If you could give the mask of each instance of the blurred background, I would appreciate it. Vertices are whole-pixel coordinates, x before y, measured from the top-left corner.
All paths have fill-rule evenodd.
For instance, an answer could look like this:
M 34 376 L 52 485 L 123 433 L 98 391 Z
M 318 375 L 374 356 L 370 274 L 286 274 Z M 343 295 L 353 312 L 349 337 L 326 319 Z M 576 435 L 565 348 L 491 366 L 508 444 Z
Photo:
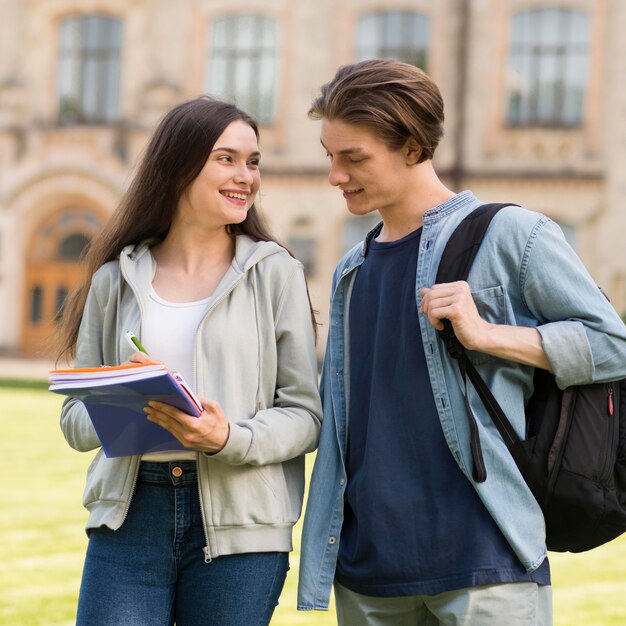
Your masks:
M 61 399 L 45 391 L 50 358 L 44 347 L 67 295 L 81 281 L 81 252 L 116 207 L 155 123 L 174 105 L 205 93 L 234 101 L 259 119 L 263 157 L 260 207 L 277 235 L 304 263 L 320 321 L 327 324 L 330 277 L 336 261 L 372 227 L 377 217 L 354 218 L 347 212 L 341 193 L 327 183 L 327 162 L 319 141 L 319 123 L 307 119 L 309 104 L 339 65 L 370 57 L 394 57 L 423 67 L 441 87 L 446 103 L 446 134 L 434 162 L 444 182 L 454 190 L 472 189 L 483 201 L 514 202 L 542 212 L 555 219 L 620 314 L 626 314 L 626 264 L 623 237 L 626 227 L 626 73 L 626 0 L 0 0 L 0 455 L 9 471 L 0 513 L 0 623 L 24 626 L 69 626 L 73 622 L 86 538 L 80 497 L 90 456 L 69 451 L 57 427 Z M 623 626 L 626 622 L 624 596 L 626 535 L 598 549 L 581 555 L 551 554 L 556 626 Z M 309 614 L 295 612 L 300 525 L 287 583 L 272 625 L 335 625 L 334 612 Z M 327 326 L 320 331 L 319 352 L 323 351 Z
M 81 278 L 80 252 L 115 208 L 148 137 L 160 117 L 175 104 L 205 93 L 232 100 L 260 120 L 263 158 L 261 208 L 276 234 L 305 263 L 314 305 L 326 323 L 331 272 L 339 257 L 371 228 L 377 217 L 351 218 L 339 191 L 328 185 L 326 157 L 319 143 L 319 123 L 307 118 L 308 105 L 339 65 L 370 57 L 394 57 L 423 67 L 441 87 L 446 103 L 446 133 L 434 163 L 445 183 L 456 191 L 471 188 L 482 200 L 519 203 L 554 218 L 621 315 L 626 312 L 626 267 L 622 239 L 626 224 L 626 82 L 622 65 L 626 54 L 626 1 L 617 0 L 0 0 L 0 356 L 46 356 L 42 347 L 68 294 Z

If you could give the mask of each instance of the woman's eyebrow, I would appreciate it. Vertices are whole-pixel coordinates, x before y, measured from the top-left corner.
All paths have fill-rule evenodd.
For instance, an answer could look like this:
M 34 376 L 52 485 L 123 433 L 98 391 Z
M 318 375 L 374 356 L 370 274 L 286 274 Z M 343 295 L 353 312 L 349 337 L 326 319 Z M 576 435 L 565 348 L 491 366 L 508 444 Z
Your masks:
M 239 151 L 232 148 L 226 147 L 215 147 L 211 152 L 211 153 L 219 151 L 224 152 L 235 155 L 237 155 L 241 153 Z M 261 153 L 259 151 L 255 151 L 249 154 L 249 156 L 261 156 Z

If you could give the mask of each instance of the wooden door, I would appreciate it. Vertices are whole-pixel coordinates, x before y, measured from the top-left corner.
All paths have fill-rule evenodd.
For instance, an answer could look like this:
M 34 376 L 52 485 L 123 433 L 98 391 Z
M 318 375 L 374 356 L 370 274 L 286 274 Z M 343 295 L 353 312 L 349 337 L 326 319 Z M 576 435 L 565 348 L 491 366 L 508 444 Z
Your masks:
M 42 222 L 32 238 L 27 255 L 23 293 L 22 312 L 22 329 L 20 345 L 20 353 L 29 356 L 49 357 L 55 355 L 55 334 L 58 318 L 67 296 L 82 283 L 84 272 L 81 256 L 86 246 L 102 221 L 97 215 L 85 210 L 69 210 L 57 213 Z

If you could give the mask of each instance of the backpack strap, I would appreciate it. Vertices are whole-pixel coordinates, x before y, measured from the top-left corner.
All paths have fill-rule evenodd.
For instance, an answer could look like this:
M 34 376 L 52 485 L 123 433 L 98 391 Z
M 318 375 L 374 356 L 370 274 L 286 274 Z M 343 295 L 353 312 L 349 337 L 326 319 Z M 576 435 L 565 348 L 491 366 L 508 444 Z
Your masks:
M 515 458 L 524 454 L 521 445 L 521 441 L 485 382 L 467 356 L 465 349 L 455 335 L 451 322 L 445 318 L 443 322 L 444 328 L 439 333 L 451 357 L 457 360 L 464 385 L 464 395 L 466 412 L 470 434 L 470 441 L 473 464 L 473 477 L 476 482 L 483 482 L 487 479 L 477 423 L 469 401 L 468 378 L 474 387 L 506 444 Z M 436 278 L 436 283 L 452 282 L 467 279 L 473 262 L 492 219 L 501 208 L 512 204 L 486 204 L 479 207 L 463 219 L 449 238 L 441 258 Z
M 449 238 L 442 255 L 437 272 L 436 282 L 453 282 L 459 280 L 466 280 L 477 252 L 493 217 L 504 207 L 517 205 L 491 203 L 493 204 L 483 204 L 467 215 L 459 224 Z

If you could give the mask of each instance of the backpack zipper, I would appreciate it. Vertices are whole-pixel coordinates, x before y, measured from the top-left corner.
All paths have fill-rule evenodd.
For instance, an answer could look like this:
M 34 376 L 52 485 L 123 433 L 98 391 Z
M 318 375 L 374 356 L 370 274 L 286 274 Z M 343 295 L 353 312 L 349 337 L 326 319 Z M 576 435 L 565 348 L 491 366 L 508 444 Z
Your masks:
M 615 441 L 617 436 L 618 422 L 614 414 L 614 392 L 613 383 L 607 384 L 607 416 L 610 422 L 607 427 L 606 432 L 606 443 L 603 448 L 606 452 L 600 475 L 598 477 L 598 483 L 603 484 L 610 482 L 615 464 Z

